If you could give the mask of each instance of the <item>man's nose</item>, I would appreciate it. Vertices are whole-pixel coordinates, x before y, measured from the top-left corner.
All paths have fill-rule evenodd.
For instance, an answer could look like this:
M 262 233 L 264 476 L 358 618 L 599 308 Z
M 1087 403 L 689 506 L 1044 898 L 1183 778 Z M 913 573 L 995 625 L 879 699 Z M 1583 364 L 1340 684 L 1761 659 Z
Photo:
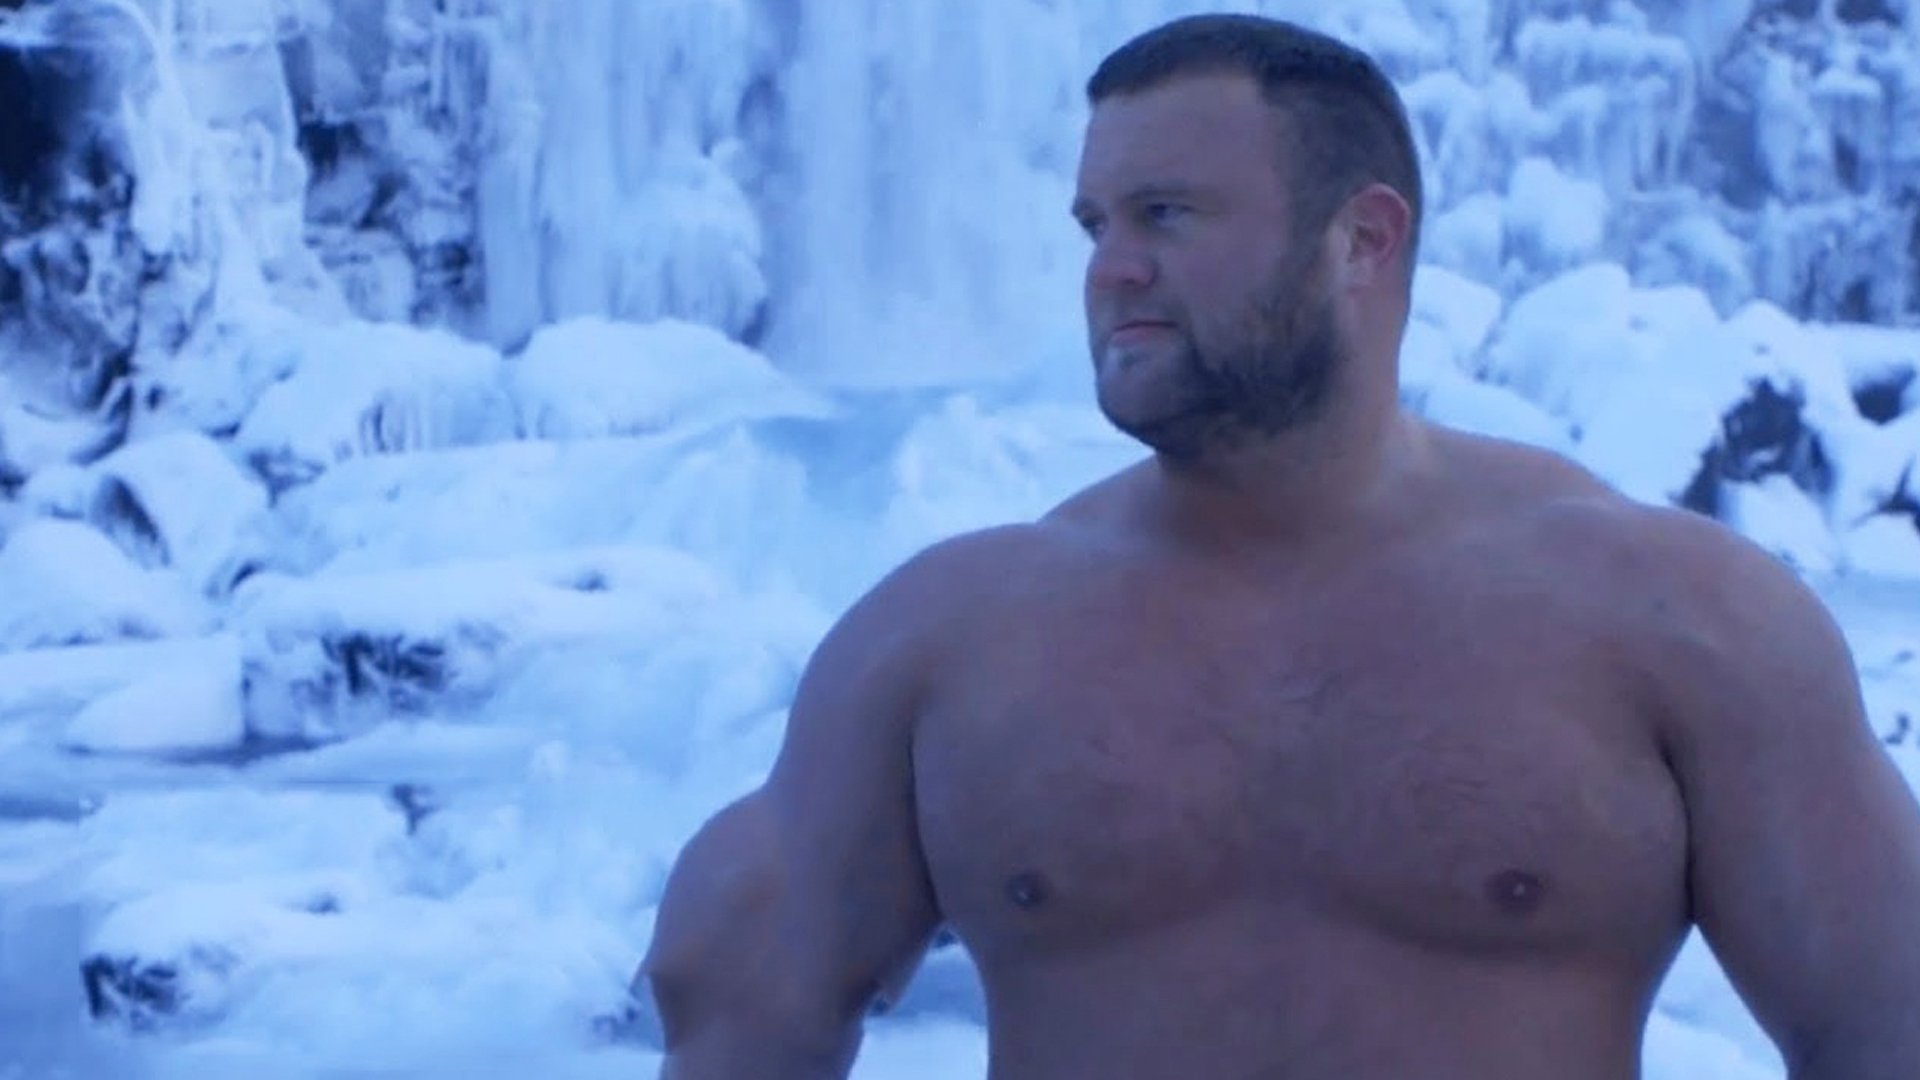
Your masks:
M 1150 252 L 1140 243 L 1117 229 L 1111 229 L 1097 241 L 1090 256 L 1087 271 L 1087 287 L 1094 291 L 1108 291 L 1144 287 L 1154 280 L 1156 267 Z

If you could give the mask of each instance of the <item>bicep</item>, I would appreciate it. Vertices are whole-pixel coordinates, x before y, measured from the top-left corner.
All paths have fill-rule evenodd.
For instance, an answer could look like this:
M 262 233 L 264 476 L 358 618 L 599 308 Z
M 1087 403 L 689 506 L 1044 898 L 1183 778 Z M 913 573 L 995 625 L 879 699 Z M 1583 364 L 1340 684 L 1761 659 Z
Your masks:
M 857 1021 L 873 998 L 901 983 L 923 954 L 939 921 L 918 839 L 913 798 L 910 734 L 926 657 L 911 632 L 914 615 L 896 581 L 860 601 L 822 641 L 800 682 L 779 754 L 763 786 L 715 817 L 686 847 L 671 874 L 643 975 L 650 978 L 672 1043 L 676 1028 L 715 1008 L 760 1010 L 768 1024 L 811 1030 L 835 1030 Z
M 1756 1017 L 1791 1057 L 1838 1038 L 1883 1039 L 1889 1025 L 1910 1023 L 1903 1004 L 1920 998 L 1920 815 L 1911 792 L 1869 727 L 1844 639 L 1820 603 L 1781 567 L 1751 563 L 1735 591 L 1711 604 L 1713 628 L 1674 658 L 1672 751 L 1690 817 L 1690 881 L 1697 923 Z
M 790 955 L 796 965 L 835 973 L 843 1007 L 860 1013 L 876 995 L 895 990 L 929 945 L 940 919 L 918 831 L 912 758 L 912 736 L 924 659 L 910 641 L 888 633 L 894 621 L 865 622 L 872 614 L 855 609 L 839 633 L 823 644 L 797 691 L 784 742 L 761 794 L 777 838 L 783 878 L 795 886 L 786 913 L 791 922 Z

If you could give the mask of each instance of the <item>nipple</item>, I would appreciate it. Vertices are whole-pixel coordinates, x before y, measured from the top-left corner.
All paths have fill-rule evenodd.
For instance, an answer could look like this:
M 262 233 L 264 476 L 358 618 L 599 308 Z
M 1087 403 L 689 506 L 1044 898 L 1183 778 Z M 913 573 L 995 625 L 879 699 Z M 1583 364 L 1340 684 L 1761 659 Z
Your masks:
M 1545 882 L 1536 875 L 1517 870 L 1508 870 L 1493 877 L 1488 884 L 1488 893 L 1493 902 L 1503 910 L 1516 915 L 1527 915 L 1538 909 L 1543 901 L 1546 888 Z
M 1030 911 L 1038 908 L 1045 902 L 1047 895 L 1045 883 L 1037 873 L 1021 873 L 1007 883 L 1006 894 L 1014 905 L 1022 910 Z

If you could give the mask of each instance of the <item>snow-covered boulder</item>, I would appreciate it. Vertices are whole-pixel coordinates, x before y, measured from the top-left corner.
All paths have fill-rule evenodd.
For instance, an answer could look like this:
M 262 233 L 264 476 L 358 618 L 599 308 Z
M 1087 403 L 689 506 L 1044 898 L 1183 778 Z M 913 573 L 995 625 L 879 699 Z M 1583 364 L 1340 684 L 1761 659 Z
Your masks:
M 827 403 L 776 369 L 765 357 L 706 326 L 676 320 L 637 325 L 585 317 L 540 329 L 521 353 L 509 359 L 506 367 L 522 436 L 539 438 L 578 438 L 696 430 L 735 421 L 776 416 L 824 416 L 830 411 Z
M 1576 449 L 1568 426 L 1516 393 L 1499 386 L 1473 380 L 1455 372 L 1435 379 L 1410 404 L 1426 418 L 1456 429 L 1527 444 L 1572 457 Z
M 1755 482 L 1727 484 L 1721 494 L 1720 520 L 1806 574 L 1829 574 L 1843 567 L 1843 551 L 1821 507 L 1786 474 L 1772 473 Z
M 575 729 L 627 725 L 626 739 L 640 740 L 668 760 L 682 754 L 687 731 L 751 720 L 782 707 L 818 626 L 810 609 L 769 601 L 750 604 L 705 565 L 681 552 L 626 547 L 444 564 L 416 569 L 292 579 L 263 574 L 246 582 L 238 594 L 237 619 L 245 641 L 246 714 L 249 732 L 268 742 L 306 744 L 358 735 L 387 722 L 425 717 L 463 720 L 496 715 L 523 719 L 529 710 L 550 710 L 561 700 Z
M 69 749 L 95 753 L 198 754 L 235 748 L 246 736 L 241 706 L 241 665 L 239 641 L 228 635 L 211 640 L 203 662 L 150 675 L 90 702 L 66 727 L 59 741 Z
M 357 456 L 479 444 L 513 437 L 511 406 L 500 378 L 500 356 L 489 348 L 460 340 L 446 332 L 383 324 L 345 323 L 311 329 L 301 345 L 302 356 L 293 375 L 266 390 L 235 436 L 234 445 L 276 489 L 310 480 L 336 463 Z
M 1851 572 L 1890 578 L 1902 577 L 1920 579 L 1920 524 L 1911 514 L 1876 514 L 1846 532 L 1842 538 L 1846 566 Z
M 971 394 L 957 394 L 915 420 L 891 455 L 890 498 L 883 512 L 877 547 L 863 553 L 882 570 L 928 544 L 963 531 L 1037 517 L 1080 488 L 1139 460 L 1145 453 L 1138 444 L 1119 434 L 1094 408 L 1041 404 L 990 407 Z
M 221 595 L 250 565 L 265 556 L 267 493 L 259 481 L 241 470 L 218 443 L 196 432 L 178 432 L 129 444 L 96 464 L 96 487 L 88 507 L 88 518 L 134 559 L 150 567 L 171 566 L 193 587 L 211 595 Z
M 1451 359 L 1463 370 L 1470 370 L 1501 318 L 1506 304 L 1499 292 L 1489 285 L 1436 265 L 1423 265 L 1417 272 L 1413 283 L 1410 314 L 1410 324 L 1430 326 L 1438 332 L 1448 348 Z
M 1727 347 L 1719 320 L 1702 293 L 1691 289 L 1635 290 L 1622 267 L 1600 263 L 1565 274 L 1515 300 L 1478 369 L 1483 378 L 1513 390 L 1569 427 L 1579 460 L 1631 496 L 1650 502 L 1678 502 L 1697 472 L 1700 456 L 1715 442 L 1723 415 L 1746 393 L 1746 371 Z
M 93 527 L 70 520 L 36 519 L 13 530 L 0 554 L 0 652 L 98 642 L 179 636 L 198 632 L 207 622 L 208 611 L 178 574 L 142 569 Z

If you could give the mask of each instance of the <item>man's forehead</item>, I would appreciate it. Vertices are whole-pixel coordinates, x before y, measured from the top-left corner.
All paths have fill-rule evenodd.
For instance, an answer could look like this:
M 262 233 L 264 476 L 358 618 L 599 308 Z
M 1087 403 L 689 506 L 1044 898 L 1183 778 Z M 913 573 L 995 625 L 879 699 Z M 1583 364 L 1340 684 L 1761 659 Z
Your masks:
M 1116 173 L 1205 171 L 1209 165 L 1236 162 L 1254 154 L 1267 159 L 1277 137 L 1277 113 L 1261 95 L 1258 84 L 1247 75 L 1209 74 L 1180 77 L 1145 90 L 1108 96 L 1093 108 L 1088 124 L 1080 168 L 1082 184 Z

